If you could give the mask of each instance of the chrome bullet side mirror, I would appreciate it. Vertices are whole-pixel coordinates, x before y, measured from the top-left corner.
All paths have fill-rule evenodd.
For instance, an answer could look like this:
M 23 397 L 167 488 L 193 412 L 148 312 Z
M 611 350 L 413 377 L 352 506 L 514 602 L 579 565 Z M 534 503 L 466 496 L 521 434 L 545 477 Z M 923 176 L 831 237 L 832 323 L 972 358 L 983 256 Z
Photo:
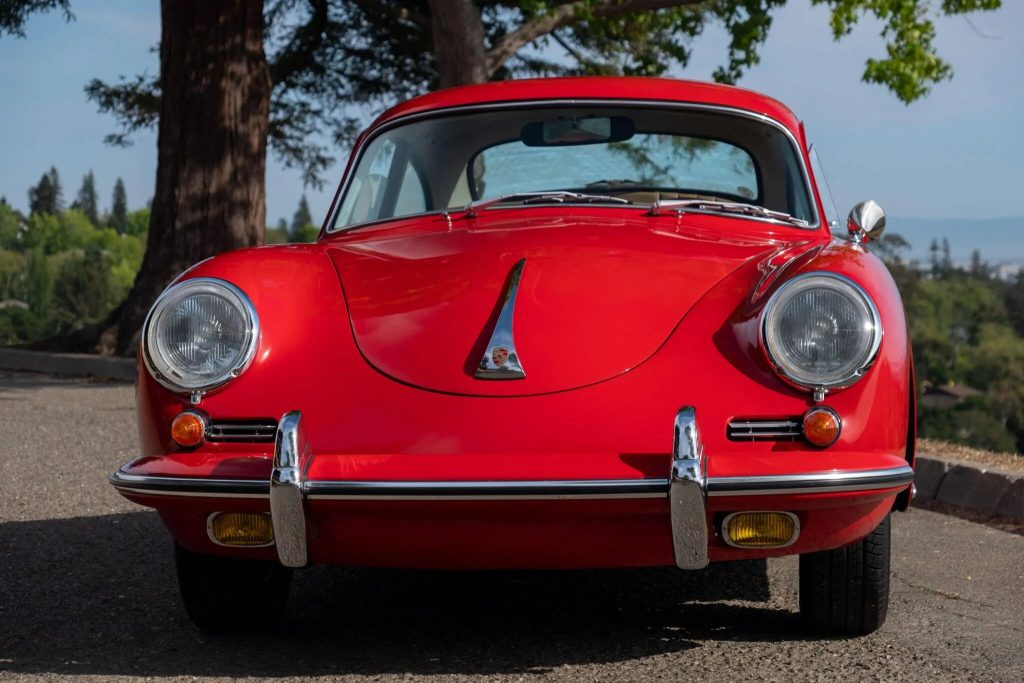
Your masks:
M 869 200 L 855 204 L 849 215 L 847 228 L 853 242 L 857 244 L 880 239 L 884 233 L 886 225 L 886 219 L 884 211 L 876 202 Z

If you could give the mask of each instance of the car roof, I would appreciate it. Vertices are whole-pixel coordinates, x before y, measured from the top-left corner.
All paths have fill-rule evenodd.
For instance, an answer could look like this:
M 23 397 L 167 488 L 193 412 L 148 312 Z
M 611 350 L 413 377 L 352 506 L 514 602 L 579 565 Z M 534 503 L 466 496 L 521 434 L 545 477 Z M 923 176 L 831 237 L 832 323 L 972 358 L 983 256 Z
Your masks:
M 392 107 L 376 119 L 371 128 L 407 115 L 467 105 L 538 100 L 597 99 L 607 100 L 614 99 L 687 103 L 735 108 L 767 116 L 786 126 L 799 139 L 801 135 L 800 121 L 788 107 L 777 100 L 757 92 L 733 86 L 679 79 L 635 77 L 567 77 L 555 78 L 511 80 L 456 87 L 437 91 L 416 97 Z

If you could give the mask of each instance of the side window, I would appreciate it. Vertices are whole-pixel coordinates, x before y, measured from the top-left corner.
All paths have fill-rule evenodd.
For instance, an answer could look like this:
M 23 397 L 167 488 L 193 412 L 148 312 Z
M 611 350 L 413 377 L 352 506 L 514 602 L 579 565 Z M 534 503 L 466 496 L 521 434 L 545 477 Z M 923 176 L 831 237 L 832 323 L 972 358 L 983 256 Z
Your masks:
M 827 178 L 825 174 L 817 152 L 816 145 L 811 145 L 809 152 L 813 172 L 817 185 L 818 191 L 821 196 L 830 230 L 834 232 L 842 229 L 842 222 L 831 192 Z
M 425 188 L 421 178 L 411 162 L 406 167 L 395 203 L 394 216 L 401 216 L 417 214 L 427 211 L 427 206 Z
M 365 161 L 360 163 L 356 175 L 353 179 L 338 214 L 342 225 L 347 225 L 378 220 L 387 182 L 387 177 L 395 156 L 396 146 L 392 141 L 377 137 L 365 154 Z

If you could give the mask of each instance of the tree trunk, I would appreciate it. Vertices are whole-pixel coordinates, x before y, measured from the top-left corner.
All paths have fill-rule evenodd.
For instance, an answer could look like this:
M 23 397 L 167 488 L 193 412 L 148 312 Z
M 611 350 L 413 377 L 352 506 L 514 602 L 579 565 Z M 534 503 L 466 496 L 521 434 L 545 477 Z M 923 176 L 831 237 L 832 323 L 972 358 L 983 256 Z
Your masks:
M 484 30 L 480 12 L 472 0 L 429 0 L 434 51 L 441 88 L 485 82 L 488 80 Z
M 131 353 L 137 347 L 141 323 L 154 300 L 173 278 L 193 264 L 219 252 L 263 243 L 265 224 L 265 166 L 271 84 L 263 45 L 264 29 L 263 0 L 220 0 L 213 2 L 161 0 L 160 80 L 162 93 L 158 135 L 158 166 L 146 251 L 140 271 L 124 303 L 107 319 L 98 344 L 100 352 Z

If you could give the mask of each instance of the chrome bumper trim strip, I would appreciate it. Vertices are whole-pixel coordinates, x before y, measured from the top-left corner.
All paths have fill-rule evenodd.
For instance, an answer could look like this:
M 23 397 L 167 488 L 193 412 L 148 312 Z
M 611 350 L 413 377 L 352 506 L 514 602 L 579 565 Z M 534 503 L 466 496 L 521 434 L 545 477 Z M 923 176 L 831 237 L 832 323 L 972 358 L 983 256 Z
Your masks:
M 592 480 L 494 481 L 427 482 L 423 481 L 306 481 L 301 485 L 304 497 L 312 499 L 379 500 L 437 500 L 663 498 L 670 489 L 670 480 L 663 478 Z M 912 482 L 914 472 L 906 465 L 897 468 L 769 476 L 729 477 L 707 477 L 705 483 L 708 497 L 767 495 L 875 490 L 906 486 Z M 270 488 L 267 481 L 257 480 L 195 478 L 133 475 L 119 471 L 110 477 L 110 482 L 121 492 L 147 495 L 229 498 L 268 498 Z
M 904 465 L 893 468 L 853 471 L 847 470 L 806 474 L 710 478 L 707 483 L 709 496 L 746 496 L 857 491 L 865 491 L 907 486 L 913 481 L 914 473 L 910 466 Z
M 643 479 L 587 480 L 463 481 L 402 481 L 306 481 L 305 490 L 309 499 L 412 500 L 429 500 L 446 499 L 469 500 L 598 498 L 664 498 L 668 481 L 660 478 Z
M 110 483 L 120 491 L 148 495 L 201 497 L 266 498 L 269 494 L 269 483 L 264 480 L 224 479 L 131 475 L 118 470 L 109 479 Z

